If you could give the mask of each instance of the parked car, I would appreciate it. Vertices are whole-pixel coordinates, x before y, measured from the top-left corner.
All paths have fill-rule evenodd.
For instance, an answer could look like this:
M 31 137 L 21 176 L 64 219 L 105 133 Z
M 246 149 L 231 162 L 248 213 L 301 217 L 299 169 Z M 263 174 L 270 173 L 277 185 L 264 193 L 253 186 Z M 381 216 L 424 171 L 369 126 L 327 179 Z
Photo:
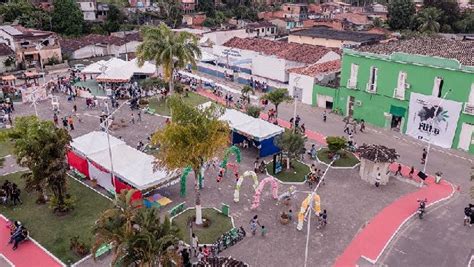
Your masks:
M 75 64 L 73 67 L 73 71 L 78 72 L 82 71 L 85 67 L 85 65 L 83 64 Z

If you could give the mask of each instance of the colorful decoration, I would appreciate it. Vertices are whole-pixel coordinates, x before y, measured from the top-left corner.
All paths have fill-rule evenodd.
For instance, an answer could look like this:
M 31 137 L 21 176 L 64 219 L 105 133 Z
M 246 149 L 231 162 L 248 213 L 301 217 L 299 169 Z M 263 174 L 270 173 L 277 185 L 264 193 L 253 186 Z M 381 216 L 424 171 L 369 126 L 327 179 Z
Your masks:
M 289 186 L 291 187 L 287 191 L 283 193 L 278 197 L 278 201 L 280 201 L 291 198 L 296 193 L 296 189 L 295 186 Z
M 227 169 L 228 164 L 228 160 L 231 153 L 232 153 L 236 156 L 236 160 L 240 165 L 241 161 L 241 154 L 240 149 L 236 146 L 232 146 L 226 150 L 224 156 L 224 158 L 220 166 L 222 168 Z
M 270 176 L 262 180 L 257 188 L 255 193 L 253 202 L 251 208 L 253 210 L 259 207 L 261 194 L 265 185 L 268 183 L 271 183 L 272 189 L 272 195 L 274 199 L 278 199 L 278 183 L 275 179 L 275 178 Z
M 234 193 L 234 202 L 239 202 L 240 195 L 240 191 L 241 185 L 245 177 L 252 177 L 254 181 L 254 186 L 253 184 L 254 190 L 257 190 L 258 184 L 259 186 L 257 174 L 253 171 L 245 171 L 242 176 L 241 175 L 237 182 Z
M 301 206 L 300 211 L 298 214 L 298 219 L 297 230 L 301 231 L 303 227 L 304 220 L 307 212 L 311 212 L 311 211 L 307 209 L 309 208 L 311 199 L 311 194 L 308 194 L 308 197 L 303 201 Z M 320 197 L 318 194 L 314 194 L 314 196 L 312 200 L 313 202 L 313 209 L 316 214 L 320 214 L 321 208 L 320 204 L 321 202 Z
M 192 170 L 192 168 L 190 167 L 186 167 L 183 171 L 181 176 L 180 179 L 180 195 L 181 197 L 185 197 L 186 195 L 186 179 L 189 174 Z

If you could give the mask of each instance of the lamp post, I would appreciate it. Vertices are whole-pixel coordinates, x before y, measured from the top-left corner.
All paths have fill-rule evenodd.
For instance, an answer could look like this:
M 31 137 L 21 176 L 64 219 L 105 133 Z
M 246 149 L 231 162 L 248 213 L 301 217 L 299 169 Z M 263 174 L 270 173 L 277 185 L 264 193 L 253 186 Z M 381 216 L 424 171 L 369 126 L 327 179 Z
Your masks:
M 298 95 L 296 91 L 297 91 L 298 87 L 297 88 L 300 78 L 299 76 L 298 76 L 293 79 L 294 83 L 293 88 L 294 108 L 293 113 L 293 131 L 296 131 L 296 117 L 297 105 Z
M 307 234 L 306 237 L 305 254 L 304 263 L 304 267 L 307 267 L 308 254 L 309 248 L 309 240 L 310 232 L 311 226 L 310 228 L 311 222 L 311 211 L 313 208 L 314 202 L 313 200 L 317 190 L 324 179 L 328 171 L 336 160 L 339 158 L 337 154 L 330 163 L 315 188 L 312 192 L 310 196 L 310 204 L 308 208 Z
M 432 128 L 434 119 L 436 118 L 438 111 L 441 105 L 446 99 L 447 95 L 451 92 L 451 89 L 449 89 L 440 100 L 434 112 L 434 116 L 430 123 L 430 127 Z M 423 173 L 426 173 L 426 169 L 428 161 L 430 151 L 432 142 L 430 137 L 428 140 L 427 152 L 426 157 L 424 163 L 423 169 Z M 429 136 L 431 136 L 431 131 L 429 131 Z

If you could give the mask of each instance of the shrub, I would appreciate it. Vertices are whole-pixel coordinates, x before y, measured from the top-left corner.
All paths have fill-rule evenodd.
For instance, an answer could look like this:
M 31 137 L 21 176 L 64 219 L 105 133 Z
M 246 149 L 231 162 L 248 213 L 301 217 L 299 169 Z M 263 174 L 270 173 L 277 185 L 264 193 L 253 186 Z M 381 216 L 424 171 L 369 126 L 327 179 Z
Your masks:
M 344 149 L 346 146 L 346 139 L 343 137 L 334 136 L 330 136 L 326 138 L 326 142 L 328 146 L 328 148 L 332 153 L 336 153 L 342 149 Z
M 249 105 L 246 110 L 246 114 L 255 118 L 258 118 L 260 116 L 261 108 L 255 105 Z

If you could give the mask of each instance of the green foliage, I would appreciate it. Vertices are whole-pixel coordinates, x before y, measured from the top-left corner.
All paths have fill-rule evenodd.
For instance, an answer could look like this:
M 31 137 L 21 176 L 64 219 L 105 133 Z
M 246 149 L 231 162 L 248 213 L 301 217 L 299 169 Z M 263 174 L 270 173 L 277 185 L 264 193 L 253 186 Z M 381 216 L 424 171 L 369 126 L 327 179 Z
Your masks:
M 74 0 L 53 0 L 54 10 L 52 14 L 52 20 L 53 30 L 58 33 L 63 34 L 67 36 L 80 36 L 83 32 L 83 28 L 84 20 L 83 15 L 77 4 Z
M 196 58 L 201 58 L 201 51 L 198 45 L 198 41 L 196 36 L 190 33 L 184 31 L 180 32 L 173 32 L 169 27 L 162 23 L 159 27 L 144 27 L 140 30 L 143 36 L 143 42 L 137 47 L 137 56 L 138 62 L 141 66 L 146 60 L 155 61 L 157 65 L 162 65 L 165 79 L 169 82 L 169 87 L 171 94 L 174 88 L 172 75 L 175 70 L 184 68 L 189 64 L 196 67 Z
M 51 17 L 49 13 L 32 5 L 29 1 L 23 0 L 18 0 L 16 1 L 10 1 L 0 6 L 0 16 L 2 16 L 5 22 L 12 22 L 18 19 L 18 23 L 23 26 L 29 28 L 33 28 L 46 30 L 46 29 L 50 30 L 51 22 Z
M 328 136 L 327 138 L 326 136 L 326 141 L 329 151 L 333 153 L 338 153 L 338 152 L 346 147 L 346 140 L 344 137 L 332 136 Z
M 275 143 L 282 151 L 286 153 L 290 160 L 296 158 L 305 152 L 305 139 L 303 135 L 298 132 L 295 132 L 291 130 L 286 130 L 283 134 L 275 138 Z
M 288 94 L 288 90 L 284 88 L 278 88 L 267 93 L 260 98 L 263 99 L 270 101 L 275 107 L 276 115 L 278 115 L 278 106 L 282 103 L 291 101 L 292 99 Z
M 117 204 L 114 208 L 105 211 L 96 222 L 93 231 L 95 238 L 95 243 L 92 249 L 94 255 L 103 244 L 112 244 L 114 255 L 112 265 L 129 266 L 137 262 L 141 262 L 141 266 L 153 266 L 157 261 L 161 261 L 167 257 L 169 247 L 177 244 L 178 240 L 178 230 L 171 226 L 168 217 L 161 220 L 157 209 L 151 208 L 137 207 L 137 202 L 131 202 L 131 196 L 136 192 L 133 190 L 129 191 L 123 191 L 119 196 Z
M 249 104 L 250 102 L 250 94 L 254 95 L 255 94 L 255 90 L 250 86 L 249 85 L 245 85 L 241 91 L 242 94 Z
M 461 16 L 461 20 L 460 20 L 455 23 L 455 27 L 456 31 L 463 33 L 474 33 L 474 10 L 468 9 L 463 12 Z
M 63 201 L 63 205 L 66 210 L 73 210 L 75 206 L 76 201 L 77 200 L 68 194 L 66 194 Z M 60 205 L 59 201 L 61 200 L 57 197 L 53 195 L 49 200 L 49 204 L 50 208 L 54 210 L 56 207 Z
M 164 88 L 168 88 L 168 84 L 162 79 L 154 77 L 155 78 L 151 78 L 143 80 L 140 81 L 140 85 L 142 88 L 142 89 L 146 91 Z
M 107 16 L 107 17 L 103 26 L 104 31 L 110 33 L 119 31 L 122 23 L 124 22 L 125 18 L 125 16 L 120 9 L 119 9 L 114 5 L 109 5 L 109 10 Z
M 3 62 L 6 67 L 11 67 L 15 65 L 16 64 L 16 60 L 15 56 L 9 56 L 3 61 L 5 62 Z
M 401 30 L 410 28 L 411 21 L 415 14 L 415 3 L 411 0 L 394 0 L 389 2 L 388 9 L 388 24 L 392 30 Z
M 418 29 L 421 32 L 434 33 L 439 32 L 440 28 L 440 24 L 439 21 L 443 13 L 444 12 L 434 7 L 428 7 L 417 13 L 416 20 L 419 24 Z
M 183 16 L 183 13 L 181 8 L 181 4 L 179 0 L 157 0 L 156 4 L 157 4 L 160 9 L 160 18 L 164 20 L 167 25 L 172 28 L 176 28 L 181 25 Z
M 60 63 L 59 59 L 57 55 L 53 55 L 53 56 L 49 58 L 47 64 L 45 65 L 53 65 L 58 64 Z
M 198 11 L 205 12 L 206 16 L 212 18 L 214 18 L 216 14 L 215 3 L 214 5 L 214 0 L 200 0 L 197 7 Z
M 452 32 L 455 27 L 456 23 L 461 19 L 461 14 L 459 6 L 457 0 L 424 0 L 425 9 L 432 8 L 436 8 L 443 12 L 439 16 L 438 21 L 441 26 L 441 30 L 445 32 Z
M 8 132 L 8 136 L 15 141 L 14 148 L 14 153 L 20 166 L 28 168 L 30 172 L 24 174 L 23 177 L 26 181 L 26 190 L 30 192 L 34 191 L 38 193 L 38 202 L 44 202 L 45 189 L 49 189 L 57 200 L 54 211 L 63 212 L 69 211 L 68 207 L 65 202 L 65 197 L 67 193 L 66 178 L 66 173 L 68 169 L 66 158 L 67 147 L 72 139 L 65 129 L 56 128 L 52 121 L 41 121 L 35 116 L 28 117 L 20 117 L 15 120 L 15 126 L 12 130 Z
M 246 109 L 246 114 L 255 118 L 259 118 L 262 109 L 258 106 L 254 105 L 248 105 Z

